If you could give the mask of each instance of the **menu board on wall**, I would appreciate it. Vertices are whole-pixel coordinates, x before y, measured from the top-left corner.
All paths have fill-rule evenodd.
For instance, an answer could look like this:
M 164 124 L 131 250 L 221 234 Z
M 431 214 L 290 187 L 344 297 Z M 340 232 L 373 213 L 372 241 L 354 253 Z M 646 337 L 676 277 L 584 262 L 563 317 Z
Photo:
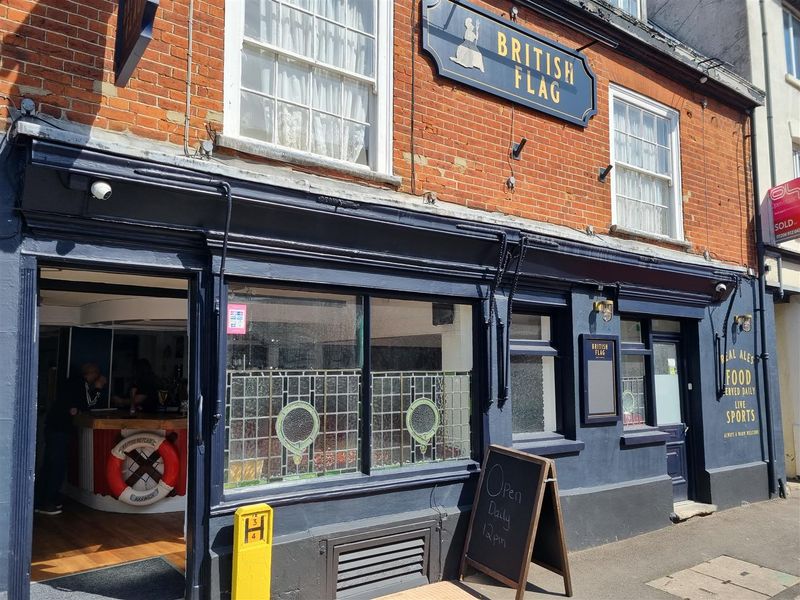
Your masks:
M 583 420 L 584 424 L 599 423 L 612 423 L 621 419 L 620 392 L 621 387 L 620 376 L 619 340 L 617 336 L 583 334 L 581 338 L 581 389 Z

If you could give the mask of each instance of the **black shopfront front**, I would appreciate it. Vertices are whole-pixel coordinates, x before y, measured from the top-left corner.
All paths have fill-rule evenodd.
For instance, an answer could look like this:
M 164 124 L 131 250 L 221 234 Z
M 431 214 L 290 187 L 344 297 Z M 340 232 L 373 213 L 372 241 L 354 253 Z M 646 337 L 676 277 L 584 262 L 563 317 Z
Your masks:
M 686 498 L 728 506 L 769 497 L 782 473 L 780 439 L 766 428 L 780 420 L 763 398 L 757 333 L 733 328 L 734 318 L 757 310 L 756 282 L 737 269 L 676 253 L 648 255 L 593 241 L 513 227 L 501 218 L 380 198 L 375 201 L 278 187 L 261 177 L 207 163 L 207 172 L 153 159 L 134 158 L 35 134 L 32 128 L 10 156 L 17 168 L 19 234 L 4 256 L 18 268 L 20 284 L 3 297 L 21 305 L 15 439 L 8 459 L 14 463 L 10 546 L 24 549 L 10 558 L 8 589 L 13 598 L 25 598 L 29 579 L 33 484 L 37 295 L 43 267 L 178 278 L 188 282 L 188 479 L 186 509 L 186 597 L 227 597 L 230 591 L 233 512 L 241 506 L 264 501 L 274 507 L 273 594 L 294 593 L 300 598 L 366 597 L 455 575 L 484 447 L 490 442 L 556 458 L 570 550 L 591 546 L 668 525 L 674 502 Z M 372 548 L 383 558 L 366 577 L 354 577 L 346 568 L 354 553 Z M 608 365 L 594 365 L 585 354 L 593 339 L 615 353 Z M 87 190 L 99 178 L 113 186 L 110 200 L 95 200 Z M 615 387 L 607 398 L 585 383 L 602 376 Z

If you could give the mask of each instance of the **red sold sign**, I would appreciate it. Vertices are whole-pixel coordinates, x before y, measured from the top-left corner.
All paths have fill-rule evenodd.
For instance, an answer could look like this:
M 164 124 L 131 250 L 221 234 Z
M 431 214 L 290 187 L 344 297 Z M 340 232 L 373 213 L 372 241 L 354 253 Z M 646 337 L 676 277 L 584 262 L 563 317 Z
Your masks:
M 777 242 L 783 242 L 800 237 L 800 177 L 770 189 L 768 193 L 772 206 L 774 229 L 775 237 Z

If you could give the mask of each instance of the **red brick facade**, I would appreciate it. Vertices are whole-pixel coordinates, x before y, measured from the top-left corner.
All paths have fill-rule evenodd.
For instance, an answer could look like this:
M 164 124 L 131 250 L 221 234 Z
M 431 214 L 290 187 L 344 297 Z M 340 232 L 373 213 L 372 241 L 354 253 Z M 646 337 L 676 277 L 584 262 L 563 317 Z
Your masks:
M 705 109 L 702 95 L 600 44 L 585 50 L 597 78 L 598 113 L 584 129 L 436 76 L 433 61 L 421 51 L 417 3 L 415 47 L 412 54 L 412 2 L 396 2 L 394 16 L 394 172 L 403 179 L 400 192 L 435 192 L 439 199 L 483 210 L 496 211 L 598 233 L 608 232 L 611 221 L 610 184 L 597 181 L 598 168 L 609 164 L 609 119 L 608 86 L 611 81 L 676 109 L 680 114 L 681 163 L 684 231 L 694 253 L 710 252 L 711 256 L 731 263 L 753 265 L 754 261 L 747 115 L 709 98 Z M 7 0 L 0 5 L 0 92 L 18 104 L 21 97 L 31 97 L 46 115 L 182 146 L 185 102 L 188 0 L 161 0 L 153 39 L 126 89 L 113 86 L 113 45 L 117 3 L 111 0 Z M 224 0 L 195 0 L 192 90 L 191 146 L 206 138 L 206 126 L 222 130 L 223 79 Z M 571 47 L 583 46 L 591 39 L 521 8 L 518 23 Z M 521 161 L 513 161 L 516 190 L 510 193 L 504 184 L 511 173 L 508 157 L 510 144 L 524 135 L 529 141 Z M 411 149 L 412 56 L 414 61 L 415 147 Z M 480 2 L 494 13 L 508 15 L 510 2 Z M 411 181 L 411 153 L 415 156 L 415 182 Z

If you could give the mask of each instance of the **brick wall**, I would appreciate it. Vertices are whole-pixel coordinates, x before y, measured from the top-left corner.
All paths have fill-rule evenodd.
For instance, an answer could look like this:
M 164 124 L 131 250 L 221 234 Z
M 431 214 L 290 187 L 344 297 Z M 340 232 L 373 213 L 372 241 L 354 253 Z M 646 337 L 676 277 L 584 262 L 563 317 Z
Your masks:
M 394 171 L 404 179 L 400 191 L 418 193 L 433 191 L 442 200 L 484 210 L 498 211 L 576 228 L 607 232 L 611 221 L 610 184 L 597 181 L 597 169 L 609 163 L 608 83 L 613 82 L 679 110 L 685 235 L 696 254 L 708 250 L 712 256 L 737 264 L 753 264 L 752 216 L 745 115 L 710 99 L 704 109 L 701 95 L 599 44 L 585 50 L 597 78 L 598 112 L 586 130 L 435 76 L 433 61 L 422 52 L 419 34 L 411 53 L 412 2 L 395 2 L 394 61 Z M 182 146 L 185 99 L 188 0 L 161 0 L 153 40 L 126 89 L 113 86 L 113 46 L 117 3 L 110 0 L 5 0 L 0 6 L 0 92 L 18 102 L 23 95 L 34 99 L 42 112 L 56 117 Z M 221 131 L 223 103 L 222 92 L 224 0 L 195 0 L 194 57 L 190 145 L 206 138 L 206 125 Z M 518 23 L 573 48 L 592 40 L 521 8 Z M 509 192 L 504 184 L 511 171 L 508 156 L 510 144 L 524 135 L 529 140 L 521 161 L 513 161 L 516 190 Z M 415 62 L 415 147 L 411 148 L 412 58 Z M 480 2 L 495 13 L 507 15 L 510 2 Z M 415 179 L 411 181 L 411 152 L 415 157 Z

